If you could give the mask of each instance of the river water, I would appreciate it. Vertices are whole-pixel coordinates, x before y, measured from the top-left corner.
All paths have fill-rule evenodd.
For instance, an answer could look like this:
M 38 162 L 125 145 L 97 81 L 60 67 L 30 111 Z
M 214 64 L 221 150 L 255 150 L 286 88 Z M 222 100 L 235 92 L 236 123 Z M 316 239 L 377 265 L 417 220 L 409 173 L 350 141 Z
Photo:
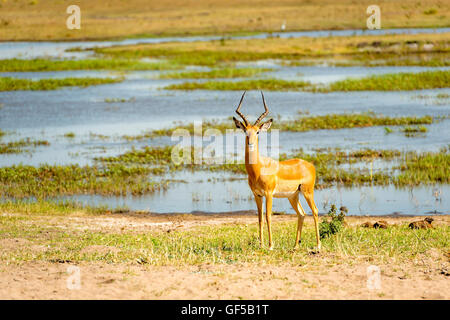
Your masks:
M 131 149 L 149 145 L 158 146 L 178 143 L 166 137 L 129 142 L 122 135 L 136 135 L 148 130 L 172 126 L 174 121 L 189 122 L 214 119 L 223 120 L 231 117 L 242 92 L 228 91 L 170 91 L 162 89 L 167 85 L 190 80 L 159 80 L 160 71 L 139 71 L 122 74 L 104 71 L 64 71 L 59 72 L 24 72 L 4 73 L 0 76 L 35 79 L 75 77 L 109 77 L 124 76 L 125 80 L 120 83 L 84 88 L 68 88 L 52 91 L 26 91 L 0 92 L 0 128 L 8 133 L 2 141 L 12 141 L 29 137 L 48 140 L 51 146 L 38 147 L 31 153 L 0 155 L 0 167 L 21 163 L 36 166 L 43 163 L 56 164 L 92 164 L 94 157 L 120 154 Z M 345 92 L 323 93 L 295 92 L 265 92 L 266 100 L 275 120 L 296 117 L 299 111 L 310 115 L 370 111 L 388 116 L 420 116 L 447 117 L 450 110 L 450 99 L 438 99 L 439 94 L 450 94 L 450 89 L 388 92 Z M 119 197 L 77 196 L 70 199 L 92 204 L 105 204 L 111 206 L 126 206 L 131 209 L 158 212 L 189 212 L 196 211 L 219 212 L 255 209 L 245 177 L 236 180 L 228 173 L 197 173 L 181 172 L 170 178 L 185 181 L 181 183 L 173 183 L 168 190 L 143 197 Z M 393 187 L 333 188 L 316 191 L 316 202 L 321 212 L 326 212 L 332 203 L 348 206 L 350 214 L 422 214 L 436 212 L 449 214 L 449 185 L 438 185 L 399 190 Z M 301 148 L 308 151 L 315 148 L 340 147 L 347 150 L 371 148 L 428 151 L 436 151 L 450 143 L 450 127 L 447 119 L 428 126 L 429 131 L 420 137 L 408 138 L 398 131 L 387 135 L 383 127 L 313 131 L 297 133 L 280 132 L 277 152 L 289 152 Z M 256 77 L 309 81 L 315 83 L 327 83 L 345 78 L 397 72 L 419 72 L 437 68 L 413 67 L 339 67 L 321 66 L 293 67 L 283 66 L 277 61 L 260 61 L 252 64 L 272 67 L 277 70 Z M 108 46 L 115 44 L 150 43 L 168 41 L 191 41 L 211 39 L 216 37 L 191 37 L 187 38 L 163 38 L 94 42 L 18 42 L 0 43 L 0 59 L 48 57 L 85 57 L 89 52 L 77 53 L 64 51 L 76 47 Z M 364 34 L 450 32 L 450 28 L 440 29 L 398 29 L 371 31 L 356 30 L 292 32 L 277 34 L 259 34 L 245 37 L 254 38 L 271 36 L 296 37 L 342 36 Z M 242 110 L 252 119 L 261 113 L 262 106 L 259 92 L 249 91 Z M 274 210 L 294 213 L 286 199 L 275 201 Z M 104 101 L 116 98 L 126 101 L 110 103 Z M 63 135 L 74 131 L 75 136 L 72 140 Z M 96 135 L 107 135 L 106 140 Z M 306 211 L 311 212 L 303 200 Z

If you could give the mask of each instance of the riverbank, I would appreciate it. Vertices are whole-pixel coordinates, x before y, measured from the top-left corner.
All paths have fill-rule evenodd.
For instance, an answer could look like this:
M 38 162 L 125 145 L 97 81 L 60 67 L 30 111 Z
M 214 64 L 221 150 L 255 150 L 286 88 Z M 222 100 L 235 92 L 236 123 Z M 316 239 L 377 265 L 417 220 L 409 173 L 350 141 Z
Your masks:
M 138 213 L 92 215 L 78 212 L 62 216 L 47 215 L 44 211 L 36 215 L 3 212 L 0 216 L 0 245 L 2 256 L 0 267 L 0 299 L 142 299 L 273 299 L 448 299 L 450 295 L 448 284 L 448 239 L 450 216 L 434 216 L 435 229 L 412 230 L 407 227 L 410 222 L 423 219 L 425 217 L 346 217 L 347 225 L 341 233 L 323 240 L 323 250 L 313 255 L 308 248 L 313 246 L 314 240 L 312 216 L 306 216 L 302 246 L 295 252 L 291 250 L 297 218 L 293 215 L 274 215 L 273 220 L 275 250 L 259 249 L 256 230 L 257 218 L 253 212 L 210 214 L 153 215 Z M 380 288 L 372 290 L 367 287 L 367 267 L 373 265 L 380 268 Z M 78 290 L 68 290 L 67 281 L 73 266 L 80 268 L 81 286 Z M 359 226 L 364 222 L 372 222 L 384 219 L 388 224 L 388 229 L 369 229 Z

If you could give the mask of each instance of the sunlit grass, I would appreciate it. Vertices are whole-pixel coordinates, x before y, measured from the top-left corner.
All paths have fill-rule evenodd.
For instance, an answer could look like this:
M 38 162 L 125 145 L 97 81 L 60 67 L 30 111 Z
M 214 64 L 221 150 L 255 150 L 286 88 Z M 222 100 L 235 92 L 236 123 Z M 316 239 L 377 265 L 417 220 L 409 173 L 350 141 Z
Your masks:
M 6 143 L 0 142 L 0 154 L 14 154 L 26 152 L 30 152 L 29 148 L 32 147 L 43 146 L 47 146 L 51 144 L 48 141 L 44 140 L 35 140 L 28 138 L 24 139 L 20 139 L 22 140 L 8 142 Z
M 301 0 L 297 1 L 287 0 L 272 1 L 266 0 L 233 1 L 229 2 L 200 0 L 191 2 L 182 1 L 175 3 L 162 1 L 158 2 L 138 0 L 108 2 L 107 6 L 102 2 L 83 0 L 77 2 L 81 9 L 85 8 L 89 14 L 82 14 L 82 32 L 73 31 L 59 25 L 60 14 L 65 16 L 66 4 L 48 0 L 16 1 L 3 0 L 0 7 L 1 17 L 0 40 L 59 40 L 78 39 L 83 40 L 120 38 L 127 37 L 158 37 L 162 36 L 212 34 L 226 35 L 231 33 L 280 32 L 281 25 L 285 24 L 285 31 L 303 30 L 356 29 L 365 28 L 366 10 L 369 3 L 344 0 L 338 2 L 319 0 L 315 1 Z M 377 2 L 383 12 L 382 29 L 396 27 L 425 27 L 432 28 L 449 26 L 449 10 L 444 1 L 428 0 L 418 2 L 414 0 L 394 1 L 381 0 Z
M 129 194 L 136 195 L 151 193 L 155 191 L 166 187 L 166 183 L 162 182 L 154 182 L 148 177 L 154 171 L 147 167 L 128 167 L 121 165 L 114 165 L 103 168 L 92 166 L 87 166 L 69 165 L 63 166 L 43 164 L 37 167 L 22 165 L 16 165 L 9 167 L 0 167 L 0 195 L 3 197 L 13 197 L 19 199 L 31 196 L 41 198 L 60 195 L 89 194 L 114 195 L 125 195 Z
M 117 70 L 122 71 L 145 70 L 172 70 L 182 68 L 170 62 L 144 62 L 135 60 L 121 59 L 97 59 L 75 60 L 61 60 L 39 59 L 25 60 L 27 59 L 7 59 L 5 60 L 0 60 L 0 72 L 51 71 L 85 70 Z
M 300 81 L 292 81 L 277 79 L 254 79 L 256 80 L 228 81 L 218 81 L 196 82 L 187 82 L 180 84 L 174 84 L 166 86 L 165 89 L 170 90 L 235 90 L 239 91 L 246 90 L 263 90 L 280 91 L 299 90 L 310 85 L 310 82 Z
M 291 81 L 279 79 L 263 79 L 235 81 L 218 81 L 196 82 L 187 82 L 179 84 L 166 85 L 165 89 L 170 90 L 239 90 L 261 90 L 284 91 L 300 91 L 298 90 L 326 93 L 326 92 L 343 91 L 389 91 L 412 90 L 417 90 L 441 88 L 446 88 L 450 87 L 450 71 L 428 71 L 419 73 L 401 73 L 378 75 L 357 79 L 347 79 L 333 82 L 328 85 L 313 84 L 303 81 Z
M 0 91 L 34 90 L 54 90 L 59 89 L 63 87 L 69 87 L 73 86 L 84 87 L 96 85 L 116 83 L 124 80 L 121 78 L 75 78 L 53 79 L 44 79 L 36 80 L 22 79 L 18 79 L 6 77 L 0 77 Z
M 283 38 L 247 39 L 163 43 L 157 44 L 143 44 L 124 46 L 117 46 L 94 49 L 97 53 L 117 58 L 136 59 L 147 57 L 152 58 L 163 58 L 181 65 L 219 66 L 226 65 L 232 65 L 238 62 L 253 61 L 269 59 L 288 60 L 291 64 L 310 65 L 329 63 L 340 66 L 363 65 L 369 66 L 384 65 L 415 65 L 444 66 L 448 65 L 448 34 L 417 34 L 413 35 L 352 36 L 342 37 L 329 37 L 311 38 L 307 37 L 287 39 Z
M 74 262 L 91 261 L 98 261 L 110 263 L 134 263 L 154 265 L 194 265 L 203 263 L 220 264 L 249 263 L 282 264 L 302 265 L 314 263 L 315 259 L 307 251 L 315 246 L 315 234 L 311 223 L 305 223 L 302 235 L 302 242 L 296 252 L 292 251 L 296 225 L 295 220 L 284 222 L 273 222 L 273 231 L 275 247 L 272 252 L 259 247 L 256 223 L 251 225 L 239 224 L 197 227 L 190 230 L 169 232 L 140 232 L 123 230 L 119 232 L 103 232 L 87 230 L 79 230 L 75 232 L 50 226 L 39 218 L 33 218 L 29 224 L 31 217 L 14 215 L 0 216 L 0 238 L 20 238 L 30 241 L 30 246 L 24 245 L 16 250 L 4 250 L 0 253 L 2 261 L 16 262 L 21 261 L 58 261 L 65 260 Z M 345 227 L 337 234 L 322 240 L 322 255 L 336 258 L 329 263 L 347 263 L 352 259 L 360 260 L 370 256 L 372 263 L 388 262 L 394 260 L 398 263 L 412 259 L 433 249 L 445 252 L 449 245 L 450 228 L 443 226 L 425 230 L 411 230 L 404 224 L 381 229 L 373 229 L 357 227 Z M 100 246 L 108 250 L 100 251 L 88 251 L 84 249 L 92 246 Z M 33 252 L 32 245 L 37 245 L 47 249 Z
M 393 117 L 385 116 L 371 112 L 364 113 L 333 114 L 314 116 L 299 116 L 294 120 L 275 120 L 272 127 L 282 131 L 299 132 L 303 132 L 315 130 L 334 130 L 348 128 L 357 128 L 377 126 L 396 126 L 433 124 L 434 120 L 431 116 L 413 117 Z M 139 140 L 152 138 L 162 136 L 170 136 L 178 130 L 185 130 L 192 135 L 196 133 L 193 123 L 176 123 L 173 127 L 157 129 L 133 136 L 128 135 L 123 137 L 128 140 Z M 234 122 L 230 119 L 226 121 L 210 120 L 202 121 L 201 130 L 197 131 L 204 133 L 209 129 L 214 129 L 219 131 L 224 135 L 227 130 L 236 129 Z
M 324 88 L 318 88 L 317 90 L 322 92 L 337 91 L 388 91 L 411 90 L 416 90 L 440 88 L 446 88 L 450 87 L 450 71 L 425 71 L 427 72 L 413 73 L 401 73 L 377 75 L 359 79 L 347 79 L 331 83 L 330 85 Z
M 161 74 L 159 78 L 166 79 L 202 79 L 225 78 L 233 78 L 250 77 L 258 75 L 264 72 L 272 71 L 272 69 L 266 68 L 233 68 L 225 68 L 215 69 L 208 71 L 191 71 L 171 73 Z
M 316 185 L 322 188 L 338 184 L 347 186 L 376 185 L 394 185 L 400 187 L 423 184 L 450 183 L 450 176 L 448 171 L 450 167 L 449 153 L 447 147 L 437 152 L 426 153 L 406 152 L 401 152 L 397 150 L 375 150 L 369 149 L 347 152 L 340 149 L 319 149 L 312 153 L 308 153 L 300 150 L 291 154 L 280 154 L 279 160 L 281 161 L 292 158 L 300 158 L 315 164 L 317 178 Z M 164 174 L 170 171 L 179 170 L 204 171 L 223 171 L 243 175 L 247 174 L 243 161 L 236 163 L 210 164 L 206 163 L 194 164 L 193 159 L 194 149 L 187 150 L 181 164 L 175 164 L 172 160 L 173 147 L 156 148 L 147 147 L 139 150 L 134 149 L 119 156 L 96 158 L 101 163 L 107 163 L 113 165 L 151 165 L 155 174 Z M 377 159 L 385 161 L 397 161 L 389 168 L 372 171 L 369 163 Z M 418 165 L 423 157 L 427 157 L 430 167 Z M 441 168 L 433 173 L 428 173 L 433 165 Z M 418 176 L 427 175 L 427 179 L 419 180 Z M 400 170 L 399 176 L 392 173 L 396 170 Z M 352 165 L 344 169 L 341 165 Z M 353 165 L 358 163 L 364 166 Z

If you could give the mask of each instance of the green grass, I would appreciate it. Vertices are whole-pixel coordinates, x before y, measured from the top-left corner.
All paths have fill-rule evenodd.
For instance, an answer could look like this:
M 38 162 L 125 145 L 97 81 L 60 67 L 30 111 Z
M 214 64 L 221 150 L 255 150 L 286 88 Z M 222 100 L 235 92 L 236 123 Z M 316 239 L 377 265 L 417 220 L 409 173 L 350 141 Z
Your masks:
M 204 263 L 213 264 L 255 263 L 271 264 L 310 265 L 318 262 L 308 253 L 308 249 L 313 248 L 315 243 L 315 234 L 311 223 L 305 223 L 302 235 L 302 242 L 296 252 L 292 251 L 296 224 L 295 220 L 283 222 L 274 222 L 272 227 L 275 246 L 273 252 L 259 246 L 256 223 L 249 225 L 239 224 L 197 227 L 190 230 L 167 232 L 150 231 L 140 232 L 123 230 L 119 232 L 112 231 L 72 230 L 72 226 L 62 229 L 48 223 L 45 218 L 18 214 L 0 216 L 0 239 L 27 239 L 31 245 L 26 244 L 16 249 L 1 250 L 0 260 L 13 263 L 24 261 L 57 261 L 66 260 L 74 262 L 93 261 L 111 263 L 136 263 L 154 265 L 196 265 Z M 322 255 L 335 256 L 333 263 L 341 264 L 350 261 L 359 261 L 365 257 L 371 257 L 371 263 L 387 263 L 409 261 L 425 253 L 432 248 L 445 253 L 450 244 L 450 227 L 442 226 L 426 230 L 410 230 L 405 223 L 383 229 L 374 229 L 358 227 L 343 227 L 340 232 L 322 240 Z M 102 246 L 113 249 L 108 252 L 98 252 L 84 249 L 91 246 Z M 46 250 L 33 251 L 32 245 L 37 245 Z
M 106 103 L 120 103 L 135 102 L 136 99 L 133 97 L 129 99 L 121 98 L 105 98 L 104 101 Z
M 170 73 L 162 74 L 159 78 L 166 79 L 202 79 L 225 78 L 234 78 L 251 77 L 259 74 L 265 72 L 271 71 L 274 69 L 264 68 L 230 68 L 225 68 L 215 69 L 208 71 L 193 71 Z
M 359 79 L 347 79 L 334 82 L 328 85 L 314 85 L 308 82 L 302 81 L 292 81 L 277 79 L 247 80 L 239 81 L 218 81 L 196 82 L 187 82 L 179 84 L 174 84 L 164 87 L 168 90 L 232 90 L 261 90 L 284 91 L 297 91 L 302 90 L 316 92 L 353 91 L 389 91 L 412 90 L 417 90 L 441 88 L 446 88 L 450 87 L 450 71 L 428 71 L 419 73 L 401 73 L 380 75 L 376 75 Z
M 73 86 L 84 87 L 103 84 L 107 84 L 116 83 L 124 80 L 121 78 L 75 78 L 53 79 L 43 79 L 34 81 L 27 79 L 18 79 L 7 77 L 0 77 L 0 91 L 34 90 L 54 90 L 59 89 L 63 87 L 69 87 Z
M 322 116 L 312 116 L 300 117 L 296 120 L 292 121 L 281 122 L 278 128 L 275 122 L 274 128 L 277 128 L 283 131 L 293 131 L 298 132 L 314 130 L 320 130 L 325 129 L 332 130 L 348 128 L 368 127 L 377 126 L 384 126 L 388 125 L 393 126 L 408 125 L 429 124 L 433 124 L 433 118 L 430 116 L 416 117 L 390 117 L 381 115 L 377 115 L 371 112 L 365 112 L 367 113 L 353 114 L 330 114 Z
M 394 66 L 412 66 L 443 67 L 450 66 L 449 53 L 437 51 L 438 52 L 424 53 L 400 53 L 385 53 L 373 52 L 354 54 L 350 56 L 346 55 L 341 56 L 337 55 L 326 57 L 322 57 L 318 58 L 310 57 L 304 59 L 294 60 L 285 60 L 281 62 L 282 65 L 287 66 L 306 66 L 325 65 L 339 67 L 364 66 L 367 67 Z
M 450 172 L 449 149 L 443 149 L 439 152 L 429 153 L 401 152 L 397 150 L 376 150 L 368 149 L 346 152 L 340 149 L 318 149 L 313 153 L 307 153 L 301 150 L 292 154 L 280 154 L 280 161 L 292 158 L 300 158 L 313 163 L 316 167 L 317 181 L 317 186 L 321 188 L 339 184 L 347 186 L 358 186 L 370 184 L 375 185 L 394 185 L 401 187 L 419 184 L 450 183 Z M 151 165 L 154 173 L 164 174 L 169 171 L 180 170 L 203 171 L 222 171 L 242 175 L 246 174 L 244 163 L 210 164 L 192 164 L 193 149 L 188 157 L 190 162 L 176 165 L 172 161 L 172 147 L 156 148 L 147 147 L 139 150 L 134 149 L 119 156 L 99 158 L 95 159 L 103 164 L 128 166 L 145 165 Z M 392 166 L 382 170 L 371 171 L 369 163 L 377 159 L 384 161 L 396 161 Z M 421 157 L 427 157 L 430 167 L 420 166 Z M 427 173 L 433 165 L 440 168 L 435 173 Z M 428 179 L 421 180 L 416 177 L 428 174 Z M 366 164 L 362 166 L 350 166 L 358 163 Z M 341 165 L 350 165 L 347 169 L 343 169 Z M 399 175 L 393 174 L 396 170 L 400 171 Z
M 64 134 L 64 137 L 71 139 L 75 138 L 75 133 L 73 132 L 68 132 Z
M 144 62 L 136 60 L 122 59 L 97 59 L 75 60 L 60 60 L 38 59 L 27 60 L 17 59 L 6 59 L 4 60 L 0 60 L 0 72 L 14 72 L 57 71 L 80 70 L 116 70 L 121 71 L 144 70 L 169 70 L 178 69 L 182 66 L 178 66 L 171 62 Z
M 425 71 L 427 72 L 415 73 L 402 73 L 378 75 L 368 77 L 359 79 L 348 79 L 331 83 L 330 85 L 324 88 L 319 88 L 316 90 L 322 92 L 337 91 L 389 91 L 412 90 L 418 90 L 440 88 L 446 88 L 450 87 L 450 71 Z
M 286 63 L 298 65 L 316 65 L 325 63 L 340 66 L 414 65 L 423 66 L 449 66 L 448 34 L 439 34 L 425 35 L 416 35 L 352 36 L 345 37 L 299 38 L 290 39 L 271 37 L 264 39 L 245 39 L 205 41 L 198 41 L 186 43 L 176 43 L 146 44 L 100 48 L 94 49 L 97 53 L 116 58 L 137 59 L 146 57 L 167 59 L 178 65 L 220 66 L 227 66 L 234 65 L 238 62 L 242 62 L 272 59 L 290 61 Z
M 442 149 L 439 153 L 427 152 L 420 153 L 412 152 L 406 154 L 399 168 L 401 171 L 395 180 L 395 184 L 400 185 L 414 185 L 438 183 L 443 183 L 447 184 L 450 183 L 450 146 Z
M 0 195 L 3 197 L 13 197 L 17 199 L 25 198 L 30 196 L 41 198 L 62 195 L 87 194 L 114 195 L 139 195 L 153 192 L 166 187 L 166 183 L 162 182 L 154 182 L 148 177 L 152 173 L 152 169 L 145 167 L 128 167 L 121 165 L 112 165 L 105 168 L 87 166 L 69 165 L 65 166 L 51 165 L 42 165 L 38 167 L 23 165 L 16 165 L 9 167 L 0 167 Z
M 402 127 L 402 132 L 408 137 L 414 137 L 424 133 L 428 132 L 428 128 L 424 126 L 416 126 L 414 127 L 408 126 L 403 128 Z
M 27 139 L 22 139 L 17 141 L 13 141 L 5 143 L 0 142 L 0 154 L 14 154 L 26 152 L 29 152 L 30 150 L 26 148 L 41 146 L 48 146 L 49 142 L 45 140 L 33 140 L 29 138 L 25 138 Z
M 40 215 L 53 216 L 83 215 L 95 215 L 113 213 L 122 210 L 120 209 L 114 209 L 104 206 L 95 206 L 85 205 L 72 201 L 64 200 L 66 201 L 54 201 L 38 199 L 34 201 L 16 200 L 6 200 L 0 201 L 0 212 L 7 213 L 15 213 L 20 212 L 20 213 L 32 216 Z
M 231 90 L 239 91 L 246 90 L 259 90 L 282 91 L 297 91 L 311 85 L 309 82 L 301 81 L 293 81 L 274 79 L 255 79 L 257 80 L 227 81 L 218 81 L 196 82 L 187 82 L 180 84 L 173 84 L 165 87 L 164 89 L 171 90 L 222 90 L 220 91 Z
M 101 48 L 95 48 L 94 51 L 99 54 L 127 59 L 138 59 L 148 57 L 154 57 L 167 59 L 178 65 L 187 65 L 210 66 L 224 65 L 241 61 L 253 61 L 267 59 L 285 58 L 294 57 L 290 54 L 282 55 L 278 53 L 270 53 L 262 52 L 226 50 L 217 51 L 197 49 L 194 51 L 175 48 L 158 48 L 154 46 L 144 46 L 136 50 L 132 50 L 126 47 L 121 48 L 121 47 Z
M 343 114 L 330 114 L 322 116 L 300 116 L 293 120 L 288 120 L 274 121 L 273 128 L 283 131 L 298 132 L 302 132 L 316 130 L 334 130 L 348 128 L 356 128 L 378 126 L 394 126 L 415 125 L 432 124 L 434 121 L 431 116 L 415 117 L 389 117 L 376 114 L 372 112 L 365 113 Z M 177 130 L 187 130 L 192 136 L 195 132 L 193 123 L 176 123 L 173 127 L 166 128 L 149 131 L 135 136 L 122 136 L 128 140 L 137 140 L 148 139 L 161 136 L 171 136 Z M 214 129 L 218 130 L 223 134 L 228 130 L 235 129 L 234 122 L 230 119 L 226 121 L 210 120 L 202 121 L 202 128 L 201 132 L 204 133 L 209 129 Z

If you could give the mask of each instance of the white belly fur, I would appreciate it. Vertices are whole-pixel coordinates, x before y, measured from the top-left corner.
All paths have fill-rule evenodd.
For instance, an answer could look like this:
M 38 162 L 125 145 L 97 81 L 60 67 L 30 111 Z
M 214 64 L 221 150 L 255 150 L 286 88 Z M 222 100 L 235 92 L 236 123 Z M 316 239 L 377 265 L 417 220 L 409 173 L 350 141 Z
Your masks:
M 293 192 L 289 191 L 291 192 L 274 192 L 273 197 L 278 198 L 289 198 L 297 193 L 299 191 L 291 191 Z
M 294 195 L 299 192 L 299 185 L 300 185 L 299 181 L 293 180 L 279 180 L 273 194 L 273 197 L 280 198 L 288 198 Z

